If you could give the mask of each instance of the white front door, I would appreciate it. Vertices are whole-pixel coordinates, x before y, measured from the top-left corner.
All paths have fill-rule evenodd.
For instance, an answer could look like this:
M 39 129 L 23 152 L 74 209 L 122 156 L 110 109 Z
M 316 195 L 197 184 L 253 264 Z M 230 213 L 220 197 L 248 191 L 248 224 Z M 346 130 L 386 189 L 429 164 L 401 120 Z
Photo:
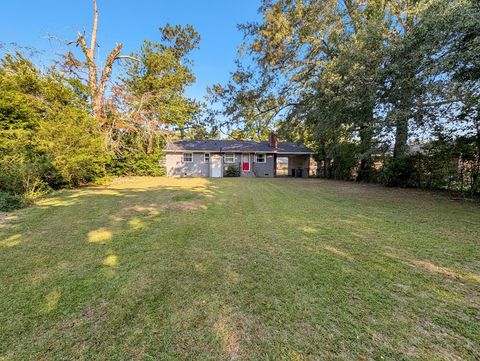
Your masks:
M 211 177 L 222 177 L 222 156 L 218 154 L 213 154 L 211 155 L 210 164 L 210 173 Z

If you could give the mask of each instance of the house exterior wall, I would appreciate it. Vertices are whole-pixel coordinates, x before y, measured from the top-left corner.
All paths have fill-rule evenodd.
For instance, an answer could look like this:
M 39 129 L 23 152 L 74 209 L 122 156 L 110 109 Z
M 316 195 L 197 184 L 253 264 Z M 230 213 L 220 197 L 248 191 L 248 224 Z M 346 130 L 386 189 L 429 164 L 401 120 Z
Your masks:
M 225 153 L 222 154 L 223 160 L 223 173 L 224 175 L 229 166 L 233 165 L 237 167 L 237 168 L 241 170 L 241 153 L 234 153 L 235 157 L 235 159 L 234 163 L 226 163 L 225 160 Z
M 224 173 L 228 167 L 233 164 L 237 167 L 242 171 L 242 154 L 249 154 L 250 160 L 250 171 L 254 173 L 258 177 L 274 177 L 274 171 L 275 167 L 274 158 L 273 154 L 265 154 L 266 158 L 266 163 L 257 163 L 255 153 L 235 153 L 235 163 L 224 163 Z
M 265 158 L 265 163 L 258 163 L 256 162 L 256 158 L 254 155 L 253 171 L 256 177 L 274 177 L 275 175 L 275 159 L 274 154 L 267 154 L 269 153 L 265 154 L 266 160 Z
M 204 152 L 193 153 L 193 162 L 183 162 L 183 153 L 166 153 L 165 159 L 166 175 L 176 177 L 210 177 L 210 163 L 204 162 Z M 250 169 L 256 177 L 275 177 L 276 167 L 275 160 L 276 156 L 272 153 L 265 153 L 265 163 L 257 163 L 255 154 L 250 152 Z M 288 157 L 288 175 L 292 176 L 292 170 L 297 169 L 302 169 L 302 177 L 308 177 L 309 173 L 309 167 L 310 155 L 281 155 Z M 224 175 L 229 165 L 234 165 L 241 170 L 242 168 L 242 153 L 234 153 L 235 157 L 234 163 L 225 163 L 225 154 L 222 152 L 222 166 Z M 211 158 L 215 153 L 209 153 Z
M 192 162 L 183 162 L 183 153 L 166 153 L 165 165 L 166 169 L 166 176 L 183 177 L 210 177 L 210 163 L 206 163 L 204 160 L 204 153 L 193 153 L 193 157 Z

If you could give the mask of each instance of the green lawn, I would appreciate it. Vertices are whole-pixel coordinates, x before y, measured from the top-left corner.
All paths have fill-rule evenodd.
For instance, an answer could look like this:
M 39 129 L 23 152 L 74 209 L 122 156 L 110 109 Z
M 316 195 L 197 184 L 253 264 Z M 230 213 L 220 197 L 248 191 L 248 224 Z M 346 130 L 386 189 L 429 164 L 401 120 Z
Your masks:
M 416 359 L 480 359 L 480 205 L 428 193 L 330 181 L 289 179 L 217 179 L 124 178 L 107 187 L 93 187 L 55 193 L 27 209 L 0 218 L 0 360 L 51 359 L 159 360 L 170 359 L 286 359 L 290 360 L 317 359 L 387 360 Z

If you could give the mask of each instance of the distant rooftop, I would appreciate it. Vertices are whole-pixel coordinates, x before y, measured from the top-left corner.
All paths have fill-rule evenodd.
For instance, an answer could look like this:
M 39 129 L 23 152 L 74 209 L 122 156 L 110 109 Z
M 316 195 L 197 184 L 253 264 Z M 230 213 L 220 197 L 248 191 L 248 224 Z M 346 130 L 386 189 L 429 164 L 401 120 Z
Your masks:
M 168 152 L 195 151 L 222 152 L 253 152 L 276 153 L 313 153 L 313 151 L 300 143 L 288 142 L 278 142 L 277 148 L 272 147 L 267 141 L 262 142 L 229 140 L 178 140 L 167 144 L 164 150 Z

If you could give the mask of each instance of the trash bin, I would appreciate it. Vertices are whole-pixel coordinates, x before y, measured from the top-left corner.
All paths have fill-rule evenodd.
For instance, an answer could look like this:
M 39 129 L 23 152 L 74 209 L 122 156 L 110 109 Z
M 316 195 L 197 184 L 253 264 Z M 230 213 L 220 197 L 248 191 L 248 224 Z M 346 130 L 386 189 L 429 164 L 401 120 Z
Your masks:
M 295 169 L 292 169 L 291 172 L 291 176 L 294 177 L 295 177 L 296 173 L 295 175 Z
M 296 169 L 296 177 L 302 177 L 303 170 L 301 169 Z

